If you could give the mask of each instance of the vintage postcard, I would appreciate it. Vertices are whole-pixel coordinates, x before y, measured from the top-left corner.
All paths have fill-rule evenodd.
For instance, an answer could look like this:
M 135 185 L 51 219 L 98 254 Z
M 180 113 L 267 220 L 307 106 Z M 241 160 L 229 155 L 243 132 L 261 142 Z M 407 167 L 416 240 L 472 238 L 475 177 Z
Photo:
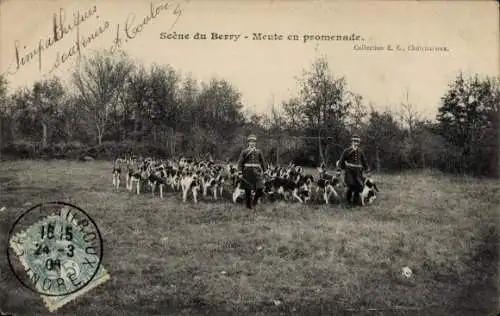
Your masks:
M 0 8 L 0 315 L 455 315 L 495 315 L 499 313 L 499 129 L 500 107 L 499 4 L 495 1 L 366 1 L 78 0 L 2 0 Z

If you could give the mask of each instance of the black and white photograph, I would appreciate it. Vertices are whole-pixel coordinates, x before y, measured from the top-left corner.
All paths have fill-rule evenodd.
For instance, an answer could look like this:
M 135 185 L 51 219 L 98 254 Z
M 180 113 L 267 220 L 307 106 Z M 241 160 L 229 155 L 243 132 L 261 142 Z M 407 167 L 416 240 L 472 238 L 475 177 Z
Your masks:
M 392 315 L 487 316 L 500 314 L 499 217 L 500 194 L 499 133 L 500 105 L 500 9 L 497 1 L 348 1 L 262 0 L 250 1 L 190 0 L 0 0 L 0 315 L 145 315 L 326 315 L 373 316 Z

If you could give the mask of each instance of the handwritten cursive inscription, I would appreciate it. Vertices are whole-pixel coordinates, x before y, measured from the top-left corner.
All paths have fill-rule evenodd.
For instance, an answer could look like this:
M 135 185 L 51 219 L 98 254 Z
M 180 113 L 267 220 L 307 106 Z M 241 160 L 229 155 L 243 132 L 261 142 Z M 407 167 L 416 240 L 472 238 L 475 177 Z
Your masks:
M 38 66 L 39 70 L 42 70 L 42 56 L 44 52 L 48 50 L 61 40 L 73 30 L 78 28 L 82 24 L 97 13 L 97 6 L 94 6 L 85 11 L 80 12 L 79 10 L 73 14 L 73 19 L 71 23 L 67 23 L 66 20 L 67 15 L 64 9 L 60 8 L 59 12 L 53 14 L 52 28 L 50 34 L 46 37 L 38 39 L 38 43 L 35 47 L 31 48 L 21 44 L 18 40 L 14 41 L 14 62 L 12 62 L 7 70 L 8 74 L 14 74 L 35 60 L 38 60 Z
M 58 12 L 54 13 L 50 29 L 47 36 L 40 38 L 34 47 L 29 47 L 23 44 L 18 40 L 14 40 L 14 58 L 6 70 L 3 74 L 13 75 L 32 63 L 37 62 L 39 71 L 42 71 L 45 66 L 43 62 L 45 60 L 44 56 L 48 51 L 57 47 L 60 42 L 67 39 L 71 40 L 69 47 L 65 48 L 61 48 L 57 51 L 55 60 L 49 70 L 51 73 L 72 58 L 76 56 L 80 60 L 83 51 L 95 40 L 113 28 L 112 21 L 104 20 L 99 18 L 97 5 L 95 5 L 85 10 L 77 10 L 70 15 L 61 7 Z M 124 42 L 135 39 L 143 32 L 146 26 L 165 12 L 169 12 L 175 18 L 171 24 L 170 29 L 174 27 L 182 13 L 181 5 L 175 1 L 164 1 L 159 3 L 150 2 L 147 14 L 141 17 L 135 13 L 129 13 L 124 22 L 116 24 L 116 35 L 113 40 L 113 43 L 110 49 L 112 52 L 120 48 Z M 89 31 L 83 32 L 81 26 L 97 20 L 98 24 Z M 74 37 L 69 35 L 74 33 Z
M 159 16 L 162 12 L 171 11 L 171 14 L 176 17 L 170 27 L 171 30 L 176 24 L 182 13 L 182 10 L 180 4 L 174 1 L 168 1 L 156 5 L 152 2 L 150 2 L 149 13 L 143 17 L 136 20 L 137 15 L 134 13 L 129 13 L 125 21 L 123 28 L 123 35 L 119 24 L 117 24 L 116 31 L 116 36 L 113 44 L 111 48 L 112 52 L 120 48 L 126 41 L 135 39 L 144 29 L 148 24 Z
M 67 61 L 71 57 L 78 55 L 79 60 L 81 57 L 81 51 L 85 48 L 93 41 L 108 30 L 110 26 L 110 21 L 103 21 L 105 22 L 88 35 L 79 36 L 79 32 L 75 33 L 77 34 L 75 40 L 68 50 L 64 52 L 57 52 L 56 59 L 52 67 L 49 72 L 52 72 Z
M 78 9 L 77 12 L 73 14 L 73 22 L 66 24 L 66 17 L 65 10 L 61 8 L 59 12 L 59 19 L 57 19 L 57 14 L 54 14 L 53 23 L 53 29 L 54 37 L 55 41 L 61 40 L 64 36 L 70 33 L 73 29 L 78 28 L 80 24 L 81 24 L 97 13 L 97 6 L 94 6 L 87 11 L 81 12 Z

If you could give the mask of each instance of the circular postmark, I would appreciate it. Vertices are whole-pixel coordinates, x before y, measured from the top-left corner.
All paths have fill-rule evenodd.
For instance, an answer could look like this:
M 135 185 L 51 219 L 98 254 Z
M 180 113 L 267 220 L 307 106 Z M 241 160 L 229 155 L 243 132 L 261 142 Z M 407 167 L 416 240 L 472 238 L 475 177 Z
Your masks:
M 38 204 L 32 207 L 20 216 L 9 231 L 7 253 L 8 262 L 16 278 L 26 287 L 40 294 L 47 296 L 63 296 L 77 292 L 91 282 L 96 275 L 102 260 L 103 252 L 102 237 L 93 219 L 79 207 L 63 202 L 50 202 Z

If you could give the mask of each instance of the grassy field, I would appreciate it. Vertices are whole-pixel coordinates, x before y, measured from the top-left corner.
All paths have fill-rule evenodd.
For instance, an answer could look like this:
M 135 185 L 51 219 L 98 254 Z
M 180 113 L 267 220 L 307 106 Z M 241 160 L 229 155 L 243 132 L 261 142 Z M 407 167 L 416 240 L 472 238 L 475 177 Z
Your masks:
M 494 315 L 498 310 L 498 211 L 500 186 L 498 181 L 446 176 L 438 173 L 408 173 L 396 175 L 376 175 L 380 191 L 379 198 L 373 205 L 362 208 L 347 208 L 341 204 L 304 206 L 297 203 L 267 203 L 250 212 L 240 205 L 224 202 L 181 203 L 181 193 L 168 193 L 166 199 L 152 198 L 150 193 L 137 196 L 126 191 L 114 192 L 111 185 L 111 162 L 18 161 L 0 163 L 0 206 L 7 209 L 0 213 L 0 251 L 5 254 L 8 231 L 17 217 L 31 205 L 46 201 L 66 201 L 82 208 L 96 221 L 104 240 L 104 264 L 111 276 L 110 280 L 61 308 L 54 315 L 195 315 L 199 314 L 276 315 L 326 314 L 331 315 Z M 21 315 L 49 315 L 39 296 L 23 287 L 11 273 L 6 258 L 0 255 L 0 310 Z M 406 280 L 400 273 L 404 265 L 413 269 L 413 276 Z

